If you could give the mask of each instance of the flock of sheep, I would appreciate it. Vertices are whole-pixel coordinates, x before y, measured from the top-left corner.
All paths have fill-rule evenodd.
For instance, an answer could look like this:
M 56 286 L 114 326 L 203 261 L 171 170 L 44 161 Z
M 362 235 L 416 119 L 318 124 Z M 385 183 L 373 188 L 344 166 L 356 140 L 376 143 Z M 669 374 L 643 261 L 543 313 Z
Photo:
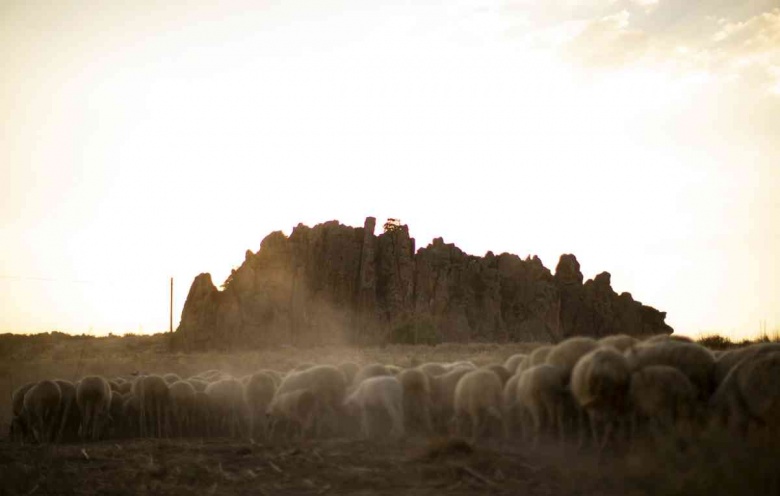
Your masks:
M 653 432 L 677 432 L 715 425 L 745 436 L 751 426 L 776 434 L 780 423 L 780 343 L 758 344 L 718 353 L 683 338 L 658 336 L 642 341 L 621 334 L 597 340 L 580 336 L 507 358 L 506 362 L 479 367 L 468 361 L 417 364 L 406 368 L 375 363 L 363 366 L 350 362 L 333 365 L 302 364 L 285 373 L 267 368 L 237 379 L 215 369 L 184 379 L 175 374 L 107 378 L 86 376 L 75 384 L 64 380 L 46 380 L 21 386 L 13 392 L 11 438 L 42 443 L 112 438 L 229 436 L 264 440 L 316 436 L 400 437 L 409 434 L 455 434 L 477 440 L 488 437 L 529 440 L 536 445 L 542 437 L 564 441 L 590 442 L 600 449 L 615 441 Z

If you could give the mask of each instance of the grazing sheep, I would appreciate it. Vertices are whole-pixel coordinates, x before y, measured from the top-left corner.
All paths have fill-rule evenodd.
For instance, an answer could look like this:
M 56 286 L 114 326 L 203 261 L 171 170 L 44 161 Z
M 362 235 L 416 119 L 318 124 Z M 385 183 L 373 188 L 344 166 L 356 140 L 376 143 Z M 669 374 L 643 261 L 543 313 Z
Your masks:
M 273 380 L 276 388 L 278 388 L 282 382 L 283 376 L 281 373 L 275 370 L 271 369 L 262 369 L 257 372 L 262 372 L 267 374 L 272 377 Z
M 502 387 L 509 379 L 513 374 L 513 372 L 508 371 L 503 365 L 499 364 L 490 364 L 483 367 L 481 369 L 490 370 L 498 376 L 501 381 Z
M 561 368 L 547 363 L 529 368 L 521 374 L 517 384 L 517 397 L 516 404 L 523 420 L 524 431 L 527 438 L 528 430 L 526 426 L 529 421 L 532 428 L 532 439 L 534 446 L 538 445 L 543 434 L 557 434 L 559 441 L 564 442 L 564 424 L 565 416 L 570 400 L 570 396 L 567 390 L 568 374 Z
M 208 396 L 210 401 L 212 414 L 215 422 L 215 426 L 220 433 L 228 435 L 234 438 L 239 437 L 243 429 L 241 424 L 243 407 L 243 387 L 239 380 L 233 379 L 223 379 L 212 383 L 207 387 L 205 392 Z
M 276 391 L 276 384 L 272 375 L 265 372 L 258 372 L 251 375 L 244 387 L 244 401 L 247 407 L 249 418 L 249 430 L 250 438 L 253 440 L 259 431 L 262 438 L 266 438 L 267 432 L 266 411 L 272 400 Z
M 639 341 L 634 337 L 623 334 L 619 334 L 615 335 L 611 335 L 603 337 L 597 341 L 600 347 L 610 346 L 621 352 L 625 352 L 628 349 L 636 345 Z
M 577 404 L 588 414 L 593 442 L 601 449 L 606 446 L 618 422 L 627 410 L 630 378 L 630 369 L 628 361 L 622 353 L 611 347 L 596 349 L 581 357 L 573 369 L 571 379 L 571 392 Z M 599 436 L 598 431 L 599 424 L 604 425 L 603 436 Z
M 206 371 L 201 372 L 191 377 L 192 378 L 206 381 L 207 382 L 212 382 L 214 378 L 222 376 L 223 372 L 216 369 L 211 369 Z
M 61 391 L 56 382 L 45 380 L 39 382 L 33 386 L 25 393 L 23 401 L 23 414 L 26 424 L 30 429 L 35 440 L 40 443 L 47 443 L 54 440 L 58 426 L 61 397 Z
M 773 352 L 745 361 L 737 371 L 736 376 L 737 385 L 744 403 L 751 417 L 764 426 L 768 427 L 776 433 L 780 425 L 780 380 L 780 352 Z
M 733 367 L 716 391 L 710 402 L 715 420 L 719 420 L 726 424 L 733 433 L 747 434 L 751 425 L 764 429 L 775 438 L 780 432 L 780 384 L 777 379 L 780 375 L 780 352 L 775 351 L 744 359 Z
M 418 368 L 425 373 L 430 377 L 438 376 L 443 375 L 449 371 L 443 364 L 437 363 L 424 363 L 426 364 L 419 365 Z
M 359 365 L 353 362 L 344 362 L 338 365 L 338 367 L 342 372 L 344 374 L 347 384 L 352 384 L 355 376 L 360 369 Z
M 469 361 L 459 361 L 444 365 L 450 371 L 458 369 L 463 368 L 470 370 L 476 370 L 477 366 L 473 362 Z
M 119 383 L 113 380 L 109 380 L 108 383 L 110 388 L 112 392 L 118 392 L 119 390 Z
M 498 375 L 490 369 L 485 368 L 468 372 L 458 382 L 455 390 L 454 403 L 454 419 L 456 432 L 460 435 L 465 435 L 465 420 L 469 421 L 472 441 L 479 439 L 489 428 L 491 419 L 495 420 L 499 426 L 502 422 L 502 399 L 503 385 Z
M 435 426 L 439 431 L 446 432 L 448 425 L 454 413 L 454 402 L 455 390 L 459 381 L 463 376 L 472 370 L 464 367 L 450 371 L 443 375 L 432 377 L 430 382 L 431 388 L 431 397 L 432 415 Z
M 128 381 L 125 381 L 118 384 L 117 392 L 123 395 L 125 395 L 131 392 L 133 383 Z
M 715 380 L 717 384 L 720 384 L 734 366 L 746 359 L 752 359 L 766 354 L 780 351 L 780 343 L 759 343 L 740 348 L 725 351 L 717 358 L 715 368 Z
M 694 343 L 680 342 L 672 340 L 667 340 L 651 345 L 641 345 L 630 349 L 625 353 L 633 369 L 640 369 L 652 365 L 666 365 L 676 367 L 688 377 L 697 389 L 697 396 L 702 403 L 708 400 L 715 388 L 715 358 L 707 348 Z
M 332 430 L 336 430 L 339 418 L 342 412 L 342 404 L 346 395 L 347 385 L 343 374 L 338 368 L 328 365 L 320 365 L 285 377 L 278 389 L 277 394 L 285 393 L 301 389 L 310 389 L 317 397 L 317 407 L 322 409 L 322 414 L 316 417 L 316 425 L 317 435 L 321 434 L 324 426 L 328 426 Z
M 108 422 L 110 437 L 114 438 L 119 437 L 123 425 L 124 401 L 124 397 L 119 393 L 112 390 L 109 408 L 109 422 Z
M 138 397 L 140 402 L 139 423 L 140 437 L 150 436 L 160 438 L 169 436 L 170 394 L 168 386 L 162 377 L 155 375 L 138 377 L 134 383 L 133 392 Z
M 190 378 L 186 380 L 195 390 L 197 392 L 205 392 L 205 390 L 209 383 L 203 380 L 191 378 Z
M 214 427 L 213 416 L 211 408 L 211 400 L 205 391 L 196 391 L 194 399 L 193 420 L 193 433 L 202 436 L 210 436 L 215 432 Z
M 567 379 L 574 367 L 581 357 L 592 351 L 598 347 L 598 343 L 594 339 L 586 337 L 573 337 L 557 344 L 549 353 L 546 359 L 546 363 L 552 365 L 560 367 L 567 374 Z
M 420 430 L 426 433 L 432 433 L 430 380 L 427 374 L 418 369 L 407 369 L 398 374 L 397 378 L 401 384 L 403 392 L 403 415 L 406 429 L 409 431 Z
M 106 426 L 110 423 L 111 390 L 107 380 L 99 376 L 88 376 L 80 380 L 76 387 L 76 402 L 82 417 L 80 436 L 82 440 L 90 439 L 96 441 L 100 439 Z
M 531 365 L 530 356 L 526 356 L 525 358 L 520 361 L 512 374 L 513 375 L 520 373 L 526 370 L 531 367 Z M 511 370 L 510 373 L 512 372 Z
M 15 389 L 12 394 L 12 418 L 9 433 L 9 439 L 14 440 L 23 441 L 27 439 L 31 433 L 26 421 L 23 416 L 24 403 L 24 396 L 36 383 L 30 382 Z
M 168 373 L 163 375 L 163 378 L 165 382 L 169 385 L 182 380 L 180 376 L 174 373 Z
M 318 397 L 309 389 L 296 389 L 296 390 L 284 393 L 277 393 L 266 411 L 270 423 L 268 437 L 272 439 L 280 422 L 286 426 L 286 433 L 289 434 L 290 428 L 297 429 L 299 434 L 298 439 L 302 440 L 306 433 L 311 432 L 318 410 Z
M 401 373 L 404 369 L 401 367 L 394 365 L 385 365 L 385 367 L 390 374 L 390 375 L 395 376 L 396 376 Z
M 141 416 L 141 406 L 139 397 L 131 393 L 130 393 L 123 398 L 121 421 L 119 425 L 119 430 L 123 436 L 130 437 L 134 437 L 139 436 L 140 432 L 139 428 L 140 428 L 139 420 Z
M 692 339 L 686 336 L 677 335 L 657 334 L 659 335 L 652 336 L 644 340 L 643 343 L 650 344 L 654 344 L 667 342 L 671 341 L 681 343 L 693 343 Z
M 57 442 L 66 441 L 77 441 L 79 437 L 79 430 L 81 423 L 81 415 L 78 407 L 76 403 L 76 386 L 69 381 L 58 379 L 54 381 L 60 387 L 61 395 L 58 430 L 56 438 Z
M 502 393 L 502 416 L 504 424 L 504 434 L 505 438 L 510 439 L 522 433 L 522 421 L 520 409 L 518 407 L 518 384 L 522 374 L 526 369 L 520 370 L 518 365 L 518 372 L 511 376 L 504 385 Z
M 662 433 L 672 430 L 683 422 L 688 423 L 694 420 L 696 397 L 696 389 L 686 375 L 674 367 L 662 365 L 645 367 L 632 373 L 629 390 L 629 398 L 633 413 L 632 418 L 632 438 L 636 437 L 638 424 L 649 426 L 657 432 Z
M 384 418 L 390 420 L 390 437 L 402 437 L 404 433 L 403 400 L 403 388 L 397 378 L 389 376 L 375 376 L 367 378 L 360 382 L 356 389 L 347 397 L 344 403 L 347 412 L 360 415 L 361 425 L 361 431 L 364 438 L 368 439 L 375 430 L 375 426 Z
M 393 375 L 383 364 L 374 363 L 365 366 L 361 368 L 353 378 L 352 387 L 357 386 L 364 380 L 368 378 L 382 376 L 389 376 Z
M 288 375 L 294 373 L 300 372 L 317 366 L 316 364 L 309 362 L 305 362 L 297 365 L 289 371 L 288 370 Z
M 176 433 L 180 437 L 193 434 L 194 430 L 193 422 L 194 418 L 195 398 L 196 390 L 189 381 L 179 380 L 169 385 L 170 406 L 170 410 L 174 428 Z
M 504 368 L 512 374 L 514 374 L 518 366 L 522 361 L 526 359 L 528 355 L 523 353 L 519 353 L 513 355 L 506 359 L 504 363 Z
M 552 350 L 554 345 L 544 345 L 534 349 L 529 356 L 528 364 L 528 368 L 533 367 L 539 365 L 545 364 L 547 357 Z

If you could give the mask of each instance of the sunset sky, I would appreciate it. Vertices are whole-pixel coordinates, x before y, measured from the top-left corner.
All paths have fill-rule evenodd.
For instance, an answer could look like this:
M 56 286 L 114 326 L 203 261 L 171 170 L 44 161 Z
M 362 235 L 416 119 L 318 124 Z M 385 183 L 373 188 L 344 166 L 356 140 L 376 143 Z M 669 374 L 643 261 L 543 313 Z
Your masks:
M 669 313 L 666 321 L 682 334 L 718 332 L 736 337 L 756 335 L 763 320 L 771 331 L 780 324 L 780 0 L 446 0 L 318 0 L 186 2 L 1 1 L 0 9 L 0 332 L 154 332 L 168 330 L 168 278 L 176 278 L 175 326 L 193 277 L 209 271 L 218 285 L 269 232 L 334 220 L 361 227 L 366 216 L 401 218 L 421 248 L 440 235 L 470 254 L 496 253 L 537 254 L 552 271 L 561 253 L 575 253 L 587 278 L 609 270 L 614 288 Z

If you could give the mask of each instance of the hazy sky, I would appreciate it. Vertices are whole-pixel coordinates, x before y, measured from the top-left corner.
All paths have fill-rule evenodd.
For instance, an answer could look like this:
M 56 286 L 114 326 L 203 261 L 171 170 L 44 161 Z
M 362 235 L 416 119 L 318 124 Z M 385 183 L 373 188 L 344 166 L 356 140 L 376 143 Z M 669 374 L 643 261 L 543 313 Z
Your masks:
M 439 235 L 471 254 L 497 253 L 538 254 L 553 271 L 560 253 L 576 253 L 586 278 L 607 269 L 615 288 L 669 313 L 666 321 L 682 334 L 716 331 L 736 335 L 754 335 L 763 319 L 772 330 L 780 321 L 780 0 L 554 0 L 460 1 L 317 0 L 188 2 L 1 1 L 0 9 L 0 331 L 151 332 L 168 329 L 168 277 L 176 279 L 175 326 L 193 276 L 208 270 L 218 284 L 268 232 L 335 219 L 359 227 L 366 216 L 397 217 L 408 225 L 420 248 Z

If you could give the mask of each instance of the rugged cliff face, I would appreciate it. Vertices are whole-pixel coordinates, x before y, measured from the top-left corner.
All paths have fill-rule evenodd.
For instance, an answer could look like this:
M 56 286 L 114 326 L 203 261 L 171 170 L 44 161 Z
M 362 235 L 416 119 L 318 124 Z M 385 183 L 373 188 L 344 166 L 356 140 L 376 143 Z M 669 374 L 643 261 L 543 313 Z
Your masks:
M 289 237 L 278 231 L 267 236 L 256 253 L 247 250 L 243 264 L 231 273 L 221 292 L 214 285 L 209 274 L 201 274 L 193 281 L 176 334 L 176 346 L 185 349 L 229 348 L 238 346 L 261 347 L 270 345 L 344 343 L 366 344 L 392 342 L 430 343 L 456 341 L 556 341 L 572 335 L 599 336 L 616 333 L 639 335 L 673 332 L 664 321 L 666 314 L 633 300 L 629 293 L 616 294 L 611 287 L 609 273 L 604 272 L 585 283 L 575 256 L 562 254 L 554 275 L 535 257 L 524 260 L 515 255 L 487 253 L 484 257 L 470 256 L 438 237 L 429 246 L 417 250 L 406 226 L 388 224 L 379 236 L 374 235 L 376 220 L 369 217 L 362 228 L 354 228 L 332 221 L 310 227 L 298 224 Z

